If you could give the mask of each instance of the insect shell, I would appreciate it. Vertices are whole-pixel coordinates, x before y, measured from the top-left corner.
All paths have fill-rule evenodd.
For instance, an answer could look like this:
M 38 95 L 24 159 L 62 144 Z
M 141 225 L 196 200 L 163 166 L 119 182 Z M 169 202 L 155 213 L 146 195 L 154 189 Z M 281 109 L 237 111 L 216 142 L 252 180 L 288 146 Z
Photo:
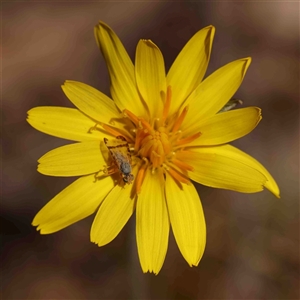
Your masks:
M 116 139 L 110 140 L 104 138 L 104 142 L 110 153 L 116 167 L 117 167 L 124 182 L 125 183 L 131 184 L 132 183 L 134 179 L 134 175 L 130 173 L 132 172 L 131 160 L 131 156 L 128 143 L 124 137 L 122 136 L 117 136 Z

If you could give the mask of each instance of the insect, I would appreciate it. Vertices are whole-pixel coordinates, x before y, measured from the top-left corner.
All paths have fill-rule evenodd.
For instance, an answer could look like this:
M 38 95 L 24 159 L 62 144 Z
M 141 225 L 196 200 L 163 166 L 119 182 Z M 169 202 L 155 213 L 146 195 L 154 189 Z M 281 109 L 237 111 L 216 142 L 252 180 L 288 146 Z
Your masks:
M 129 184 L 133 182 L 134 178 L 134 174 L 131 174 L 132 170 L 131 161 L 131 157 L 128 143 L 124 137 L 122 136 L 117 136 L 116 139 L 110 140 L 104 138 L 104 142 L 109 151 L 114 162 L 114 166 L 112 167 L 117 167 L 124 182 Z M 111 173 L 111 174 L 115 172 L 115 168 L 113 168 Z
M 238 105 L 242 105 L 243 103 L 243 101 L 239 99 L 235 98 L 231 98 L 219 112 L 219 113 L 221 112 L 225 112 L 230 110 L 234 108 Z

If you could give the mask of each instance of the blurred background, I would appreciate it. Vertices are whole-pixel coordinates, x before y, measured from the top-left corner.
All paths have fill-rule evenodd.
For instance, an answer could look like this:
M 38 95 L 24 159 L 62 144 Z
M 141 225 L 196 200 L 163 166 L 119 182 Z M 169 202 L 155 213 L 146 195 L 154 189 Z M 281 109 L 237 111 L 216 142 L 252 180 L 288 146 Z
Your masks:
M 299 63 L 299 2 L 77 2 L 11 2 L 2 3 L 2 131 L 2 192 L 1 211 L 2 227 L 2 262 L 1 293 L 2 299 L 299 299 Z M 181 255 L 171 233 L 167 256 L 163 267 L 158 276 L 142 273 L 138 260 L 135 237 L 135 219 L 131 219 L 117 238 L 107 246 L 100 248 L 88 241 L 93 216 L 52 235 L 40 235 L 31 224 L 34 215 L 53 197 L 75 179 L 43 176 L 36 171 L 37 159 L 50 150 L 69 142 L 37 132 L 26 123 L 26 111 L 37 106 L 72 106 L 59 87 L 67 79 L 81 81 L 99 89 L 109 95 L 109 79 L 105 63 L 95 43 L 93 29 L 99 20 L 104 21 L 116 31 L 133 60 L 137 41 L 142 38 L 151 39 L 161 48 L 167 69 L 190 37 L 200 29 L 211 24 L 217 28 L 207 75 L 232 60 L 250 56 L 253 60 L 242 85 L 235 96 L 244 101 L 244 106 L 256 105 L 262 108 L 263 120 L 254 131 L 234 144 L 262 162 L 278 182 L 281 192 L 280 200 L 267 191 L 255 194 L 243 194 L 197 185 L 207 221 L 207 246 L 199 266 L 190 268 Z

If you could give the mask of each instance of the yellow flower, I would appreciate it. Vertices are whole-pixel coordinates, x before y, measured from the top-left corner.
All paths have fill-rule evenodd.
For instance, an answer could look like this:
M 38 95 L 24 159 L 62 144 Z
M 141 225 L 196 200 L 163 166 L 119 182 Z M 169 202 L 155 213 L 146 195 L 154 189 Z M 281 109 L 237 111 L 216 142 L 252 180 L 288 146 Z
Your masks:
M 279 188 L 267 170 L 255 159 L 227 143 L 246 135 L 254 129 L 261 119 L 261 110 L 255 106 L 218 113 L 238 89 L 251 62 L 251 58 L 243 58 L 227 64 L 202 81 L 208 65 L 215 29 L 211 25 L 196 33 L 182 49 L 166 76 L 163 57 L 158 47 L 151 40 L 140 40 L 137 46 L 134 66 L 117 35 L 105 24 L 101 22 L 95 27 L 96 40 L 106 61 L 110 75 L 112 100 L 101 92 L 83 83 L 68 80 L 61 88 L 76 108 L 50 107 L 35 107 L 28 112 L 28 122 L 36 129 L 51 135 L 78 142 L 52 150 L 39 159 L 38 172 L 52 176 L 82 176 L 52 199 L 34 218 L 33 223 L 43 235 L 56 232 L 98 211 L 91 229 L 91 241 L 101 246 L 113 241 L 136 209 L 136 231 L 138 252 L 143 272 L 152 272 L 156 274 L 160 271 L 167 251 L 170 224 L 181 253 L 190 266 L 197 266 L 205 250 L 206 236 L 206 226 L 200 199 L 195 188 L 190 180 L 212 187 L 250 193 L 261 191 L 265 187 L 279 198 Z M 121 179 L 128 170 L 135 178 L 132 184 L 126 183 Z M 115 161 L 122 163 L 128 153 L 127 144 L 130 148 L 130 154 L 127 158 L 131 165 L 127 170 Z M 124 143 L 119 147 L 107 148 L 103 139 L 108 143 Z

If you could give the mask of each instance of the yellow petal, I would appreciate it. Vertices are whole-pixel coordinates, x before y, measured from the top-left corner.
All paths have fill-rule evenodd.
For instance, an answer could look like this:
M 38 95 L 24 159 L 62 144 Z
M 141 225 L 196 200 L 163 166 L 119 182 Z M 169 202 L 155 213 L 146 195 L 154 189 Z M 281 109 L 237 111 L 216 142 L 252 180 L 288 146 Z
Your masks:
M 190 266 L 197 266 L 204 252 L 206 241 L 206 226 L 201 202 L 197 192 L 193 185 L 183 185 L 182 190 L 167 172 L 166 177 L 166 195 L 168 211 L 173 232 L 178 246 L 183 256 Z
M 97 130 L 91 130 L 97 123 L 76 109 L 60 107 L 46 107 L 36 107 L 28 111 L 28 116 L 27 120 L 30 125 L 41 132 L 61 138 L 76 141 L 83 141 L 102 140 L 106 137 L 107 138 L 112 138 L 105 131 L 97 128 Z
M 152 41 L 148 40 L 140 40 L 137 46 L 135 67 L 136 73 L 136 79 L 138 88 L 149 109 L 150 115 L 153 118 L 161 116 L 163 107 L 163 98 L 166 93 L 166 83 L 164 61 L 163 57 L 159 49 Z
M 264 175 L 267 179 L 267 180 L 264 185 L 264 186 L 278 198 L 280 198 L 280 191 L 276 182 L 272 176 L 267 170 L 264 166 L 251 156 L 242 151 L 235 147 L 230 145 L 224 145 L 220 147 L 219 152 L 220 154 L 225 156 L 232 157 L 236 160 L 257 170 Z
M 200 119 L 206 119 L 212 116 L 218 112 L 229 100 L 235 93 L 241 84 L 248 68 L 251 62 L 251 58 L 246 58 L 234 61 L 224 66 L 216 71 L 204 80 L 194 91 L 187 100 L 189 106 L 189 110 L 181 128 L 184 131 L 188 134 L 190 134 L 194 124 L 198 123 Z
M 201 121 L 193 127 L 193 132 L 201 132 L 201 136 L 188 145 L 191 146 L 196 146 L 213 145 L 224 144 L 242 137 L 251 132 L 257 125 L 261 119 L 261 110 L 256 107 L 247 107 L 249 108 L 244 108 L 217 114 L 212 117 L 205 120 L 206 121 Z
M 168 245 L 169 225 L 169 221 L 164 192 L 164 187 L 162 175 L 157 173 L 153 174 L 148 169 L 143 184 L 141 193 L 138 198 L 137 203 L 136 232 L 139 257 L 142 269 L 144 273 L 148 272 L 152 272 L 156 274 L 159 272 L 163 264 L 165 258 Z
M 181 105 L 195 88 L 200 84 L 205 74 L 209 61 L 215 30 L 214 26 L 207 26 L 195 34 L 188 42 L 181 51 L 172 65 L 167 75 L 167 85 L 171 85 L 172 89 L 172 99 L 170 111 L 170 114 L 177 112 Z
M 96 89 L 86 84 L 80 82 L 74 81 L 65 81 L 64 85 L 62 85 L 62 89 L 70 101 L 81 111 L 88 116 L 100 122 L 104 123 L 109 124 L 116 119 L 122 117 L 122 115 L 117 108 L 114 102 L 107 96 Z
M 252 193 L 262 191 L 267 179 L 260 171 L 239 161 L 233 153 L 221 151 L 223 146 L 216 146 L 214 147 L 207 147 L 195 148 L 191 151 L 187 151 L 177 152 L 177 158 L 191 165 L 194 169 L 193 171 L 189 172 L 188 176 L 193 180 L 204 185 L 212 187 L 232 190 L 247 193 Z
M 49 234 L 60 230 L 94 213 L 97 208 L 109 192 L 114 187 L 114 182 L 110 176 L 105 177 L 101 180 L 95 182 L 95 179 L 93 175 L 85 176 L 78 179 L 62 191 L 57 195 L 41 209 L 35 217 L 32 223 L 33 226 L 38 226 L 37 230 L 40 230 L 40 234 Z
M 105 200 L 99 209 L 93 223 L 91 230 L 91 241 L 95 243 L 99 246 L 105 245 L 112 241 L 119 233 L 125 225 L 133 213 L 135 209 L 135 199 L 131 199 L 131 194 L 132 186 L 128 186 L 122 187 L 118 185 L 109 193 Z
M 59 176 L 79 176 L 98 172 L 103 169 L 103 167 L 106 163 L 103 157 L 100 147 L 100 141 L 92 141 L 90 142 L 85 142 L 72 144 L 60 147 L 53 150 L 47 153 L 39 159 L 38 171 L 44 175 Z
M 116 104 L 121 111 L 128 109 L 136 115 L 142 117 L 146 116 L 146 110 L 138 94 L 136 84 L 133 64 L 120 40 L 111 28 L 103 22 L 99 22 L 99 24 L 95 26 L 94 32 L 97 43 L 106 61 L 110 76 L 111 84 L 111 94 Z

